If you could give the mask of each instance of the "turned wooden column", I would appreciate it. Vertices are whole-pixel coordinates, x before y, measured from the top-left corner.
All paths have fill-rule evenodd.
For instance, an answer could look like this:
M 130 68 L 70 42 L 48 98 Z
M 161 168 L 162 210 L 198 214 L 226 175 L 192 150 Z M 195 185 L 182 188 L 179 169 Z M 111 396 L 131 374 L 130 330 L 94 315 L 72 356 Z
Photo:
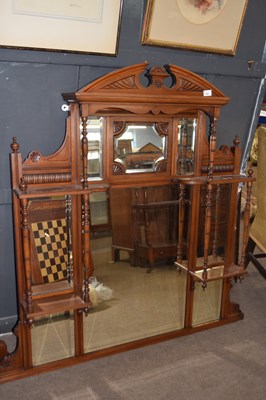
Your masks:
M 83 298 L 86 303 L 90 303 L 89 288 L 89 279 L 93 272 L 92 262 L 90 252 L 90 220 L 89 197 L 89 193 L 87 193 L 83 195 L 83 242 L 84 246 L 83 251 L 83 257 L 84 275 L 84 279 Z
M 21 218 L 22 240 L 23 250 L 24 270 L 26 281 L 25 297 L 25 301 L 27 312 L 32 311 L 32 298 L 31 275 L 31 268 L 30 245 L 30 234 L 28 216 L 28 199 L 23 197 L 20 199 L 21 209 Z M 25 193 L 27 189 L 27 185 L 23 179 L 21 179 L 20 190 Z
M 177 256 L 177 262 L 181 264 L 182 263 L 183 253 L 183 241 L 184 221 L 184 201 L 185 185 L 181 183 L 179 187 L 179 204 L 178 233 L 178 237 Z
M 87 122 L 88 118 L 86 117 L 82 117 L 82 138 L 81 142 L 82 150 L 82 169 L 83 177 L 82 181 L 83 187 L 84 189 L 88 188 L 88 147 L 87 128 Z

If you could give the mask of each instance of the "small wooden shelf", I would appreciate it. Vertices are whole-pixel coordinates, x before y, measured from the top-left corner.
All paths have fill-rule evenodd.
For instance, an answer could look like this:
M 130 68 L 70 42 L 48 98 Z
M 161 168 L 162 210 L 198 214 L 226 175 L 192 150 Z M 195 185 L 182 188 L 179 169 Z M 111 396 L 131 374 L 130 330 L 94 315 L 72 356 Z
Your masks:
M 91 308 L 92 305 L 91 302 L 84 302 L 82 298 L 75 294 L 68 296 L 61 296 L 57 299 L 55 296 L 51 299 L 45 299 L 33 300 L 32 303 L 31 310 L 29 311 L 25 302 L 21 302 L 21 305 L 26 316 L 28 320 L 47 315 L 51 314 L 55 314 L 61 312 L 74 310 L 79 309 Z
M 239 277 L 245 274 L 245 271 L 241 266 L 234 264 L 229 265 L 231 266 L 217 265 L 207 269 L 207 278 L 202 278 L 203 269 L 195 271 L 189 270 L 186 266 L 176 262 L 175 264 L 181 272 L 189 273 L 189 274 L 194 277 L 194 279 L 200 282 L 207 282 L 214 281 L 220 279 L 235 277 Z
M 25 191 L 20 190 L 18 187 L 13 190 L 17 197 L 23 199 L 23 198 L 28 199 L 52 197 L 56 196 L 75 195 L 79 195 L 98 192 L 106 191 L 109 187 L 109 185 L 103 184 L 95 185 L 88 185 L 88 188 L 84 189 L 81 185 L 72 185 L 61 187 L 49 187 L 37 189 L 38 188 L 32 188 L 34 189 L 29 188 Z
M 188 185 L 205 185 L 209 183 L 215 185 L 238 183 L 242 182 L 253 181 L 256 179 L 249 176 L 248 176 L 240 174 L 236 175 L 224 175 L 220 176 L 218 175 L 213 175 L 210 180 L 210 176 L 203 176 L 185 177 L 181 177 L 173 180 L 173 182 L 178 183 L 182 183 Z

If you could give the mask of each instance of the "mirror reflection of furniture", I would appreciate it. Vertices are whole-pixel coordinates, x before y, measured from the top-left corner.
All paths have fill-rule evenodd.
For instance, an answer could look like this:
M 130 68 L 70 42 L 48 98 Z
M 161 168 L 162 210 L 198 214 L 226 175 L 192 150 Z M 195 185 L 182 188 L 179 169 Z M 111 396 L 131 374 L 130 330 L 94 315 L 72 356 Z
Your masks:
M 117 151 L 116 149 L 117 156 L 122 157 L 126 154 L 128 153 L 132 153 L 132 140 L 134 139 L 119 139 L 117 142 Z
M 257 201 L 257 205 L 254 219 L 251 225 L 246 252 L 246 269 L 250 261 L 256 267 L 262 276 L 266 279 L 266 267 L 262 261 L 266 256 L 266 126 L 260 126 L 258 129 L 258 148 L 257 171 L 257 192 L 256 197 Z M 256 246 L 259 251 L 254 253 Z
M 143 265 L 149 268 L 147 272 L 151 272 L 156 263 L 168 262 L 173 263 L 177 254 L 177 226 L 178 198 L 177 187 L 169 185 L 168 186 L 152 187 L 153 186 L 143 187 L 135 187 L 133 190 L 134 203 L 132 207 L 133 213 L 133 218 L 135 229 L 135 261 L 136 265 Z
M 154 170 L 156 163 L 164 159 L 166 155 L 165 148 L 165 137 L 160 130 L 158 124 L 149 124 L 145 123 L 139 124 L 133 123 L 129 124 L 121 123 L 120 121 L 120 128 L 114 139 L 114 160 L 124 165 L 126 173 L 132 173 L 135 169 L 139 173 L 149 172 Z
M 234 284 L 244 273 L 242 255 L 240 264 L 235 263 L 236 224 L 238 189 L 240 182 L 245 182 L 248 186 L 245 216 L 247 222 L 252 178 L 239 175 L 241 154 L 238 138 L 234 140 L 232 148 L 226 146 L 216 149 L 216 127 L 221 107 L 230 100 L 208 81 L 197 75 L 174 65 L 148 68 L 147 62 L 114 71 L 90 83 L 76 92 L 62 95 L 69 105 L 64 144 L 54 153 L 45 157 L 38 150 L 32 151 L 23 161 L 15 137 L 11 146 L 14 229 L 16 245 L 16 261 L 18 296 L 18 323 L 15 333 L 18 338 L 18 347 L 12 356 L 4 355 L 4 362 L 8 358 L 9 366 L 1 369 L 0 373 L 10 379 L 53 369 L 85 360 L 240 320 L 244 317 L 238 306 L 229 299 Z M 61 246 L 63 251 L 63 257 L 59 264 L 63 269 L 63 276 L 45 283 L 40 272 L 40 260 L 48 258 L 47 271 Z M 57 242 L 53 237 L 59 223 L 63 224 L 63 236 Z M 47 252 L 42 247 L 36 252 L 36 240 L 49 247 Z M 51 221 L 57 221 L 50 232 L 47 228 Z M 243 238 L 247 239 L 247 223 L 245 223 Z M 37 224 L 35 239 L 32 224 Z M 97 234 L 98 229 L 107 229 L 103 234 Z M 211 96 L 203 96 L 206 89 Z

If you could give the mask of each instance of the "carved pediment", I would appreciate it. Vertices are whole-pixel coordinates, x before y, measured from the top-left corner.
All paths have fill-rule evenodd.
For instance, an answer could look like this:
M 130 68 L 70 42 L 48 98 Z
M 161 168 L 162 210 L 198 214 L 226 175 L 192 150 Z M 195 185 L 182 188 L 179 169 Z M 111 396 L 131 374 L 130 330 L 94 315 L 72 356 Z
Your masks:
M 187 92 L 194 92 L 202 95 L 204 90 L 211 90 L 212 94 L 211 97 L 218 97 L 226 103 L 228 100 L 218 89 L 205 79 L 192 72 L 174 65 L 165 65 L 164 67 L 156 66 L 148 68 L 148 63 L 144 63 L 122 68 L 114 71 L 104 76 L 99 78 L 78 91 L 75 95 L 82 101 L 83 96 L 85 101 L 86 94 L 97 94 L 102 95 L 107 92 L 115 98 L 116 89 L 119 94 L 123 93 L 125 97 L 128 91 L 132 91 L 141 96 L 148 96 L 152 94 L 153 97 L 160 96 L 160 92 L 164 94 L 168 93 L 175 96 L 177 101 L 180 93 Z

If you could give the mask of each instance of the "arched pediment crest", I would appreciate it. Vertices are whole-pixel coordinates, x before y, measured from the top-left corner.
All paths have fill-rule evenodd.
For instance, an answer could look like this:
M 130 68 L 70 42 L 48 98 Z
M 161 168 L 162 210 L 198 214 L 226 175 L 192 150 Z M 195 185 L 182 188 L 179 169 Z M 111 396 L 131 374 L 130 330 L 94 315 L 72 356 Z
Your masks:
M 227 103 L 228 99 L 224 94 L 204 78 L 190 71 L 171 64 L 163 67 L 155 66 L 148 69 L 148 63 L 144 63 L 122 68 L 101 77 L 76 92 L 76 96 L 82 101 L 82 98 L 88 94 L 112 94 L 114 97 L 116 92 L 120 94 L 131 94 L 148 95 L 152 94 L 154 96 L 167 93 L 177 97 L 184 94 L 193 93 L 204 97 L 203 92 L 207 90 L 211 91 L 211 97 L 220 99 L 219 103 L 223 100 L 222 102 Z

